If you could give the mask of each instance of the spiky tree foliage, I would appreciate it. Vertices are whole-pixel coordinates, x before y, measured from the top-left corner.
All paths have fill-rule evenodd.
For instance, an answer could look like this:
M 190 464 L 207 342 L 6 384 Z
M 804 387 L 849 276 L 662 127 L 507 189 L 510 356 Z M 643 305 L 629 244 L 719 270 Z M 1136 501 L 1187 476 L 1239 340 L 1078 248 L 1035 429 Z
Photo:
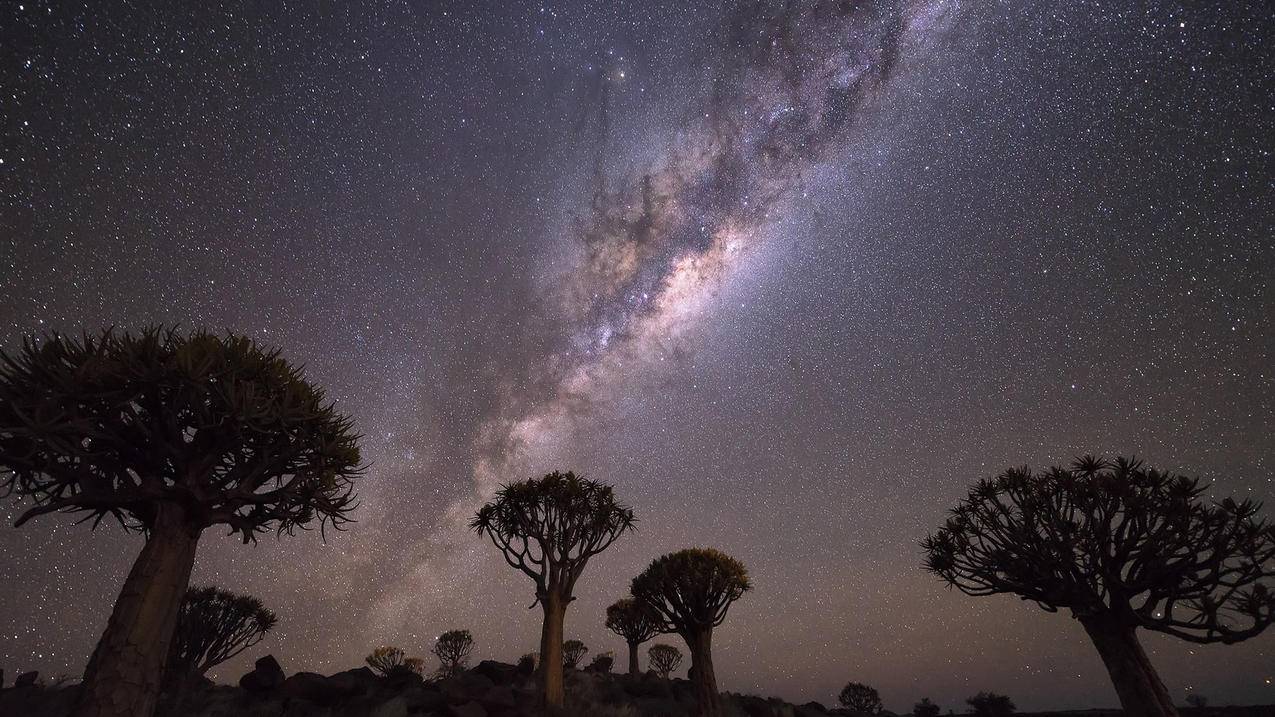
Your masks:
M 190 675 L 203 675 L 211 668 L 239 654 L 260 642 L 278 621 L 276 615 L 265 607 L 258 598 L 209 586 L 188 588 L 181 605 L 168 669 L 173 679 L 180 680 Z
M 588 651 L 587 646 L 582 642 L 574 639 L 565 641 L 563 645 L 563 663 L 565 668 L 572 669 L 577 669 L 581 660 Z
M 585 670 L 600 673 L 610 673 L 614 665 L 614 654 L 609 651 L 596 654 Z
M 481 535 L 487 534 L 510 565 L 528 575 L 534 581 L 536 599 L 533 605 L 540 604 L 544 613 L 540 652 L 540 673 L 545 705 L 551 708 L 560 708 L 564 701 L 563 676 L 563 630 L 567 606 L 574 598 L 574 587 L 590 558 L 606 549 L 636 523 L 632 510 L 617 501 L 611 486 L 579 477 L 570 472 L 553 472 L 541 478 L 506 485 L 497 494 L 495 500 L 481 508 L 470 526 Z
M 656 644 L 648 649 L 648 660 L 650 669 L 655 670 L 661 678 L 667 679 L 671 673 L 679 667 L 684 656 L 676 647 L 665 644 Z
M 997 693 L 983 691 L 967 699 L 966 703 L 971 707 L 976 717 L 1008 717 L 1016 711 L 1016 707 L 1009 697 Z
M 74 714 L 78 717 L 148 716 L 153 713 L 179 610 L 202 530 L 220 524 L 249 542 L 261 531 L 290 532 L 314 522 L 341 526 L 354 506 L 353 479 L 361 472 L 357 438 L 348 419 L 337 413 L 321 392 L 279 354 L 244 337 L 150 327 L 139 334 L 110 330 L 76 339 L 56 334 L 27 339 L 15 354 L 0 354 L 0 493 L 22 495 L 35 503 L 16 520 L 18 526 L 37 516 L 57 512 L 79 515 L 94 526 L 107 516 L 147 537 L 88 665 Z
M 1275 618 L 1275 529 L 1258 517 L 1259 503 L 1227 499 L 1214 503 L 1203 500 L 1208 483 L 1146 467 L 1136 459 L 1084 457 L 1067 469 L 1056 467 L 1040 474 L 1021 467 L 974 485 L 967 499 L 954 509 L 943 528 L 923 541 L 926 568 L 969 595 L 1016 594 L 1050 612 L 1066 609 L 1083 625 L 1106 665 L 1126 715 L 1130 717 L 1162 717 L 1176 714 L 1173 702 L 1138 641 L 1135 630 L 1145 628 L 1197 643 L 1235 643 L 1261 633 Z
M 751 588 L 748 573 L 742 563 L 716 550 L 710 549 L 686 549 L 659 557 L 632 581 L 631 591 L 633 596 L 660 620 L 660 632 L 676 632 L 686 641 L 692 657 L 691 671 L 695 683 L 700 714 L 714 716 L 722 714 L 722 703 L 717 689 L 711 654 L 712 630 L 723 622 L 731 604 Z
M 424 662 L 421 658 L 413 657 L 407 657 L 405 651 L 400 648 L 392 646 L 383 646 L 375 649 L 372 653 L 365 657 L 365 661 L 372 670 L 382 676 L 388 677 L 408 673 L 422 674 Z
M 879 694 L 876 689 L 864 684 L 852 682 L 845 685 L 839 694 L 838 699 L 843 708 L 852 714 L 861 717 L 865 717 L 873 715 L 878 715 L 884 710 Z
M 474 647 L 474 640 L 469 630 L 451 630 L 440 635 L 431 651 L 440 661 L 440 675 L 453 676 L 464 670 Z
M 639 675 L 638 649 L 641 644 L 651 639 L 659 633 L 661 622 L 646 606 L 630 597 L 619 600 L 607 608 L 605 625 L 610 630 L 624 639 L 628 647 L 628 671 L 630 675 Z
M 922 698 L 922 700 L 915 705 L 912 712 L 913 717 L 938 717 L 941 712 L 940 707 L 928 698 Z

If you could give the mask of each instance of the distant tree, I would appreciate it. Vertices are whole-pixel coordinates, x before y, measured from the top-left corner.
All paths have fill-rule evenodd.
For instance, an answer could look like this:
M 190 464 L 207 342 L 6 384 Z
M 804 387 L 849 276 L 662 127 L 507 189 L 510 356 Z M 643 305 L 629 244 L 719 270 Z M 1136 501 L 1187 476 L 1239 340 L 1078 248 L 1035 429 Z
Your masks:
M 254 597 L 210 586 L 187 589 L 180 608 L 171 656 L 167 668 L 173 681 L 181 682 L 190 676 L 206 674 L 208 670 L 259 643 L 276 624 L 278 617 Z
M 967 704 L 973 709 L 973 714 L 977 717 L 1008 717 L 1017 710 L 1011 699 L 1007 696 L 991 692 L 980 692 L 966 700 Z
M 574 600 L 574 587 L 590 558 L 606 549 L 636 523 L 632 510 L 617 501 L 611 486 L 578 477 L 574 474 L 553 472 L 541 478 L 506 485 L 496 494 L 496 500 L 482 507 L 470 525 L 480 535 L 487 534 L 510 565 L 527 574 L 535 583 L 536 603 L 543 607 L 540 670 L 545 705 L 552 709 L 562 707 L 564 700 L 563 677 L 563 628 L 567 606 Z
M 924 698 L 914 706 L 912 713 L 914 717 L 938 717 L 941 711 L 939 707 L 928 698 Z
M 453 676 L 462 672 L 465 668 L 474 646 L 474 640 L 469 630 L 453 630 L 444 633 L 439 637 L 431 651 L 440 661 L 439 674 L 447 676 Z
M 628 672 L 631 676 L 640 674 L 638 655 L 638 647 L 659 633 L 661 622 L 646 606 L 632 598 L 624 598 L 607 607 L 605 626 L 610 630 L 623 638 L 628 646 Z
M 751 588 L 747 569 L 738 561 L 714 549 L 686 549 L 659 557 L 632 581 L 631 591 L 635 599 L 647 607 L 661 622 L 660 632 L 676 632 L 685 640 L 692 657 L 691 673 L 695 683 L 700 714 L 709 717 L 716 717 L 722 713 L 722 702 L 717 688 L 711 653 L 712 630 L 723 623 L 731 604 Z
M 1275 620 L 1275 592 L 1265 584 L 1275 577 L 1275 529 L 1256 517 L 1260 506 L 1252 501 L 1208 503 L 1200 499 L 1209 486 L 1201 481 L 1144 467 L 1140 460 L 1120 458 L 1112 461 L 1087 456 L 1066 469 L 1056 467 L 1040 475 L 1021 467 L 974 485 L 968 498 L 953 510 L 944 527 L 923 542 L 928 569 L 969 595 L 1016 594 L 1052 613 L 1064 608 L 1083 625 L 1105 663 L 1127 717 L 1163 717 L 1177 713 L 1169 695 L 1136 637 L 1138 627 L 1165 633 L 1196 643 L 1235 643 L 1259 634 Z
M 865 684 L 850 682 L 842 689 L 838 697 L 839 702 L 845 710 L 857 717 L 865 717 L 882 714 L 883 705 L 877 690 Z
M 520 657 L 516 667 L 517 671 L 522 674 L 530 674 L 535 671 L 538 659 L 537 653 L 526 653 Z
M 571 669 L 577 669 L 582 658 L 588 651 L 588 647 L 582 642 L 574 639 L 565 641 L 563 645 L 564 667 Z
M 402 649 L 391 646 L 383 646 L 376 649 L 364 659 L 367 665 L 375 672 L 385 677 L 391 677 L 408 673 L 423 674 L 424 660 L 417 657 L 407 657 Z
M 676 647 L 665 644 L 656 644 L 648 649 L 648 661 L 651 669 L 655 670 L 661 678 L 668 679 L 669 675 L 679 667 L 684 656 Z
M 614 665 L 614 656 L 611 651 L 597 654 L 586 668 L 586 671 L 601 673 L 610 673 Z
M 149 717 L 154 711 L 179 612 L 202 531 L 221 524 L 251 542 L 262 531 L 288 532 L 315 521 L 340 527 L 354 505 L 353 480 L 361 471 L 357 439 L 350 423 L 281 355 L 241 336 L 151 328 L 137 334 L 110 330 L 76 339 L 56 334 L 26 339 L 16 354 L 0 353 L 0 494 L 18 493 L 35 501 L 14 525 L 51 512 L 79 513 L 95 527 L 107 516 L 146 536 L 146 543 L 125 582 L 105 630 L 87 666 L 73 713 L 78 717 Z
M 1189 706 L 1198 710 L 1206 707 L 1208 703 L 1208 698 L 1204 695 L 1192 692 L 1186 696 L 1186 701 Z

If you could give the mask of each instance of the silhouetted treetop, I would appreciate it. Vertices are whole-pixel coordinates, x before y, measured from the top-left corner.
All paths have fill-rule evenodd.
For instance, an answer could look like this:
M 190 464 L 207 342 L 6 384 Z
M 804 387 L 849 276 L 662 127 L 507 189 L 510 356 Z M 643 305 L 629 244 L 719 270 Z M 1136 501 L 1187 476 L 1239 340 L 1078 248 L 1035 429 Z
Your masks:
M 693 630 L 718 626 L 723 622 L 731 604 L 751 588 L 748 572 L 742 563 L 717 550 L 693 548 L 664 555 L 656 559 L 632 581 L 632 592 L 635 598 L 648 607 L 663 624 L 660 629 L 665 632 Z
M 472 652 L 474 645 L 473 635 L 467 630 L 452 630 L 444 633 L 438 637 L 431 651 L 440 661 L 440 673 L 446 675 L 454 675 L 463 670 Z
M 855 715 L 861 716 L 878 715 L 883 711 L 883 705 L 877 690 L 865 684 L 850 682 L 839 692 L 838 701 L 846 710 Z
M 1040 474 L 1020 467 L 974 485 L 968 498 L 952 511 L 943 528 L 923 541 L 926 568 L 969 595 L 1016 594 L 1050 611 L 1068 609 L 1081 620 L 1100 615 L 1118 625 L 1145 627 L 1196 643 L 1237 642 L 1259 633 L 1275 621 L 1275 593 L 1267 583 L 1275 578 L 1275 529 L 1256 516 L 1261 505 L 1249 500 L 1203 501 L 1208 483 L 1143 466 L 1139 460 L 1084 457 L 1067 469 L 1056 467 Z
M 611 486 L 576 476 L 573 472 L 552 472 L 542 478 L 508 484 L 501 489 L 494 500 L 481 508 L 471 523 L 471 527 L 481 535 L 487 534 L 511 566 L 519 569 L 536 581 L 538 600 L 554 580 L 559 580 L 568 595 L 590 557 L 606 549 L 636 522 L 633 511 L 616 500 Z
M 648 649 L 648 657 L 650 668 L 654 670 L 663 678 L 667 679 L 670 673 L 678 668 L 682 662 L 683 656 L 680 650 L 673 646 L 665 644 L 656 644 Z
M 563 647 L 564 665 L 571 669 L 577 669 L 581 660 L 588 651 L 587 646 L 581 641 L 573 639 L 564 642 Z
M 607 608 L 605 626 L 611 631 L 625 639 L 626 643 L 637 644 L 645 642 L 660 633 L 661 621 L 647 606 L 632 598 L 625 598 L 615 602 Z
M 1008 696 L 985 691 L 967 699 L 966 703 L 973 709 L 973 714 L 977 717 L 1008 717 L 1016 711 L 1016 706 Z
M 277 617 L 256 598 L 209 586 L 188 588 L 180 608 L 169 667 L 176 678 L 188 673 L 203 674 L 213 667 L 237 655 L 260 642 L 277 622 Z
M 0 355 L 0 489 L 30 497 L 37 503 L 17 519 L 19 525 L 36 516 L 56 511 L 82 513 L 95 525 L 109 515 L 131 529 L 150 529 L 160 503 L 181 505 L 188 523 L 197 527 L 224 524 L 248 541 L 265 529 L 289 532 L 314 520 L 341 526 L 353 506 L 353 478 L 362 471 L 353 425 L 276 350 L 263 348 L 247 337 L 153 327 L 136 334 L 111 329 L 77 339 L 57 334 L 26 340 L 16 353 Z

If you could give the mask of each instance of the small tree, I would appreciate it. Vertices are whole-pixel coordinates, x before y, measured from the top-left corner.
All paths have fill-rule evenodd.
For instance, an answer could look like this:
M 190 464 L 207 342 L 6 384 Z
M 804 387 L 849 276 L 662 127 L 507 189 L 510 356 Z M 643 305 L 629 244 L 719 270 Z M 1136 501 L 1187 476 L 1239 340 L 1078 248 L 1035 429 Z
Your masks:
M 996 478 L 979 482 L 937 533 L 925 539 L 926 568 L 969 595 L 1016 594 L 1050 612 L 1066 609 L 1082 624 L 1103 659 L 1127 717 L 1163 717 L 1177 714 L 1170 696 L 1139 643 L 1135 631 L 1142 627 L 1198 643 L 1235 643 L 1259 634 L 1275 620 L 1275 593 L 1264 582 L 1275 578 L 1275 529 L 1256 517 L 1260 506 L 1252 501 L 1209 503 L 1200 500 L 1208 486 L 1200 481 L 1144 467 L 1139 460 L 1119 458 L 1115 462 L 1086 456 L 1067 469 L 1057 467 L 1038 475 L 1025 468 L 1008 470 Z
M 641 603 L 631 598 L 624 598 L 607 607 L 605 626 L 610 630 L 623 638 L 628 646 L 628 672 L 631 676 L 640 674 L 638 655 L 638 646 L 659 634 L 660 620 Z
M 313 522 L 340 527 L 354 506 L 353 480 L 362 470 L 353 426 L 282 356 L 244 337 L 152 328 L 136 334 L 111 330 L 77 339 L 55 334 L 25 341 L 16 354 L 0 353 L 0 495 L 15 492 L 36 504 L 20 515 L 15 526 L 49 512 L 77 513 L 96 527 L 106 516 L 146 535 L 146 542 L 124 584 L 104 632 L 89 661 L 73 713 L 79 717 L 149 717 L 153 712 L 200 536 L 205 528 L 220 524 L 249 542 L 260 532 L 290 533 Z
M 531 577 L 535 584 L 536 602 L 543 607 L 540 670 L 544 703 L 551 708 L 560 708 L 564 701 L 563 676 L 563 628 L 567 606 L 574 600 L 574 587 L 590 558 L 606 549 L 636 522 L 632 510 L 618 503 L 610 486 L 578 477 L 574 474 L 553 472 L 540 479 L 506 485 L 498 492 L 495 500 L 482 508 L 470 524 L 480 535 L 487 534 L 508 563 Z
M 651 669 L 655 670 L 660 677 L 665 679 L 680 666 L 683 658 L 682 654 L 676 647 L 665 644 L 656 644 L 648 649 L 648 661 Z
M 614 656 L 612 652 L 608 651 L 606 652 L 597 654 L 586 668 L 586 671 L 601 673 L 610 673 L 614 665 Z
M 711 646 L 713 629 L 723 623 L 731 604 L 751 588 L 747 569 L 738 561 L 714 549 L 687 549 L 658 557 L 639 575 L 633 579 L 631 591 L 635 599 L 648 608 L 661 622 L 661 632 L 677 632 L 687 643 L 692 659 L 691 672 L 695 683 L 700 714 L 715 717 L 723 712 L 712 663 Z
M 991 692 L 980 692 L 966 700 L 967 704 L 973 709 L 973 714 L 977 717 L 1008 717 L 1016 711 L 1016 707 L 1011 699 L 1007 696 Z
M 572 639 L 564 642 L 563 647 L 564 667 L 570 669 L 577 669 L 581 660 L 588 651 L 587 647 L 582 641 Z
M 465 668 L 474 646 L 474 640 L 469 630 L 454 630 L 443 633 L 437 640 L 431 652 L 440 660 L 439 674 L 447 676 L 453 676 L 462 672 Z
M 417 657 L 407 657 L 402 649 L 391 646 L 383 646 L 377 648 L 364 659 L 367 665 L 374 671 L 384 677 L 390 677 L 409 674 L 423 674 L 424 660 Z
M 912 712 L 913 717 L 938 717 L 941 711 L 939 706 L 934 703 L 928 698 L 922 698 L 922 700 L 915 705 Z
M 209 586 L 188 588 L 180 608 L 172 653 L 167 667 L 173 680 L 181 683 L 189 676 L 206 674 L 209 669 L 239 654 L 260 642 L 277 622 L 277 617 L 256 598 Z
M 838 701 L 848 712 L 859 717 L 864 717 L 881 714 L 883 707 L 878 691 L 874 688 L 864 684 L 851 682 L 842 689 L 838 697 Z

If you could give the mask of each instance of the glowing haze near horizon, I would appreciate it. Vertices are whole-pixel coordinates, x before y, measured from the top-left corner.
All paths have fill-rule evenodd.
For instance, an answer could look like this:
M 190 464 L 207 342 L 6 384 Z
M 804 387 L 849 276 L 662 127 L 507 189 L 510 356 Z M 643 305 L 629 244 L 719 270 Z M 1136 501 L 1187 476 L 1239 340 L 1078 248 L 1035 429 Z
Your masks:
M 1259 3 L 1037 3 L 912 0 L 843 3 L 809 0 L 778 3 L 395 3 L 354 9 L 297 4 L 266 11 L 212 5 L 189 12 L 33 3 L 5 7 L 0 329 L 9 348 L 26 332 L 165 322 L 228 328 L 281 347 L 359 423 L 370 463 L 355 526 L 322 542 L 316 533 L 243 547 L 211 530 L 202 541 L 194 580 L 258 594 L 282 619 L 268 641 L 215 673 L 233 681 L 251 658 L 271 651 L 288 671 L 348 669 L 380 643 L 425 655 L 438 632 L 467 627 L 478 639 L 476 657 L 512 661 L 538 642 L 530 585 L 464 524 L 501 483 L 568 468 L 611 483 L 640 516 L 639 529 L 589 564 L 566 631 L 596 651 L 624 649 L 602 626 L 602 611 L 653 556 L 687 545 L 717 546 L 746 563 L 757 587 L 736 605 L 714 641 L 722 688 L 830 703 L 847 680 L 872 683 L 896 712 L 927 695 L 947 710 L 980 689 L 1008 692 L 1023 710 L 1115 704 L 1099 659 L 1074 622 L 1010 598 L 974 599 L 949 592 L 920 570 L 917 542 L 972 481 L 1010 465 L 1060 462 L 1082 452 L 1135 453 L 1157 465 L 1216 480 L 1218 493 L 1271 500 L 1275 465 L 1275 251 L 1271 161 L 1272 14 Z M 0 669 L 79 673 L 140 541 L 50 515 L 22 529 L 0 529 Z M 1174 695 L 1197 689 L 1215 704 L 1275 702 L 1275 638 L 1266 635 L 1239 646 L 1202 648 L 1148 635 L 1146 644 Z

